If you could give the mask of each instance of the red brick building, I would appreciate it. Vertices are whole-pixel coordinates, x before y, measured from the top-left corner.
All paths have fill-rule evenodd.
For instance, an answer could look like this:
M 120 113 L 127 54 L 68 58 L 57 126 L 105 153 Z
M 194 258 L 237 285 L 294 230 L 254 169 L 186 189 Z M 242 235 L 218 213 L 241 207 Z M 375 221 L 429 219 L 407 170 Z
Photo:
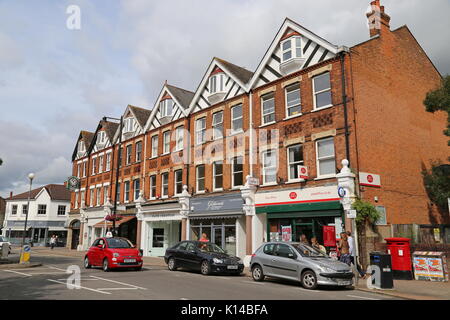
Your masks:
M 368 14 L 370 30 L 369 39 L 350 48 L 333 44 L 291 20 L 286 18 L 254 73 L 217 57 L 212 60 L 194 93 L 165 83 L 152 110 L 128 106 L 124 116 L 124 129 L 121 145 L 123 149 L 119 177 L 119 211 L 124 218 L 117 223 L 130 226 L 120 232 L 143 248 L 145 255 L 162 255 L 166 248 L 182 239 L 196 239 L 204 232 L 214 242 L 241 257 L 249 256 L 262 242 L 272 239 L 297 240 L 303 234 L 324 241 L 324 226 L 333 227 L 337 236 L 342 229 L 351 230 L 350 220 L 345 217 L 338 190 L 342 159 L 347 159 L 355 177 L 354 196 L 373 203 L 383 215 L 378 223 L 379 241 L 385 236 L 396 235 L 397 225 L 411 225 L 440 228 L 444 243 L 450 221 L 431 204 L 424 189 L 421 172 L 433 160 L 446 161 L 448 149 L 442 130 L 446 122 L 444 114 L 427 113 L 423 104 L 425 94 L 439 85 L 441 76 L 406 26 L 391 31 L 389 17 L 377 1 L 372 1 L 372 12 Z M 86 155 L 82 148 L 74 153 L 74 176 L 87 158 L 87 177 L 80 176 L 82 189 L 89 190 L 82 216 L 90 222 L 84 224 L 90 229 L 84 237 L 85 245 L 102 232 L 102 219 L 114 200 L 119 136 L 119 127 L 104 128 L 105 123 L 100 123 Z M 112 155 L 111 172 L 96 172 L 97 160 L 110 151 Z M 115 134 L 108 134 L 110 145 L 94 145 L 101 132 L 114 130 Z M 89 144 L 89 134 L 83 132 L 78 140 Z M 74 194 L 74 213 L 79 208 Z M 104 193 L 109 192 L 110 203 Z

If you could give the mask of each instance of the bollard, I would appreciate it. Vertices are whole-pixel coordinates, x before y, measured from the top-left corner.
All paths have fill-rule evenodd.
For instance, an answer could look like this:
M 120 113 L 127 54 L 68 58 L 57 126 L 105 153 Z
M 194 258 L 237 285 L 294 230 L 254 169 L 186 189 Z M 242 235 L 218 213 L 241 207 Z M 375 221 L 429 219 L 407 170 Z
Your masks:
M 7 243 L 3 243 L 2 246 L 1 250 L 2 250 L 1 258 L 3 259 L 7 259 L 8 258 L 9 250 L 9 244 Z

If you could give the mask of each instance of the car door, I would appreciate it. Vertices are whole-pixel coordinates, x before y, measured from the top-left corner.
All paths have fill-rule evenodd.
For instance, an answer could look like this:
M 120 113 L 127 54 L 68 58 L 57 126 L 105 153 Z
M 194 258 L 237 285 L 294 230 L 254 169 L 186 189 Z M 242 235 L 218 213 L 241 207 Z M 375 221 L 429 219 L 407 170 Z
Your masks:
M 275 253 L 274 260 L 272 266 L 274 273 L 281 277 L 295 280 L 299 280 L 298 272 L 299 268 L 299 265 L 297 261 L 297 254 L 289 245 L 285 244 L 277 244 L 275 249 Z
M 188 244 L 188 242 L 181 242 L 181 243 L 171 250 L 171 256 L 175 258 L 176 264 L 180 267 L 185 267 L 186 261 L 186 248 Z
M 197 249 L 195 243 L 191 242 L 190 241 L 187 245 L 185 252 L 184 258 L 186 267 L 192 269 L 198 269 L 200 265 L 200 263 L 198 263 L 199 258 Z
M 263 269 L 263 273 L 267 275 L 273 274 L 273 270 L 272 266 L 275 258 L 274 253 L 274 251 L 276 244 L 272 243 L 268 243 L 270 244 L 265 244 L 262 249 L 260 254 L 258 255 L 258 259 L 261 264 Z
M 92 265 L 96 265 L 98 264 L 97 260 L 98 261 L 99 248 L 97 246 L 99 242 L 100 239 L 98 239 L 94 241 L 92 245 L 89 249 L 87 255 L 89 259 L 90 264 Z
M 95 265 L 101 265 L 103 261 L 105 254 L 104 252 L 106 247 L 105 241 L 102 237 L 100 240 L 99 238 L 96 248 L 96 252 Z M 98 248 L 98 244 L 102 246 L 102 248 Z

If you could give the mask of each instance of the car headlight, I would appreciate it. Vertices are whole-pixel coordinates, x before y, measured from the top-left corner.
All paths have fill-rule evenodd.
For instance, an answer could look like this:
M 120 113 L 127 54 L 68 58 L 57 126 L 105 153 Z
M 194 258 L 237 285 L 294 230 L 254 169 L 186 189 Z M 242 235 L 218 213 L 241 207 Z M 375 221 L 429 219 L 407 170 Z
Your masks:
M 119 253 L 113 253 L 113 257 L 119 257 Z
M 222 259 L 214 258 L 213 257 L 213 262 L 217 264 L 222 264 L 223 262 L 223 260 Z
M 333 269 L 328 267 L 323 266 L 319 266 L 319 270 L 320 268 L 323 272 L 330 273 L 334 273 L 337 271 Z

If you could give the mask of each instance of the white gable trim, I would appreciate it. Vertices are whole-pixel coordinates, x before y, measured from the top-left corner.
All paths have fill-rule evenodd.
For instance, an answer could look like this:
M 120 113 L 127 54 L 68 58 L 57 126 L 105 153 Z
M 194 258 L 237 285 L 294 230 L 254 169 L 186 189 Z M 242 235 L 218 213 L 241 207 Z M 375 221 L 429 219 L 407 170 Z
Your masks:
M 249 83 L 249 88 L 254 88 L 254 87 L 266 65 L 271 57 L 272 54 L 275 50 L 284 34 L 287 30 L 289 28 L 299 33 L 303 36 L 313 41 L 330 52 L 334 54 L 338 54 L 338 46 L 334 45 L 327 41 L 321 38 L 310 31 L 304 28 L 300 25 L 287 18 L 286 18 L 275 37 L 260 63 L 257 68 L 252 78 Z

